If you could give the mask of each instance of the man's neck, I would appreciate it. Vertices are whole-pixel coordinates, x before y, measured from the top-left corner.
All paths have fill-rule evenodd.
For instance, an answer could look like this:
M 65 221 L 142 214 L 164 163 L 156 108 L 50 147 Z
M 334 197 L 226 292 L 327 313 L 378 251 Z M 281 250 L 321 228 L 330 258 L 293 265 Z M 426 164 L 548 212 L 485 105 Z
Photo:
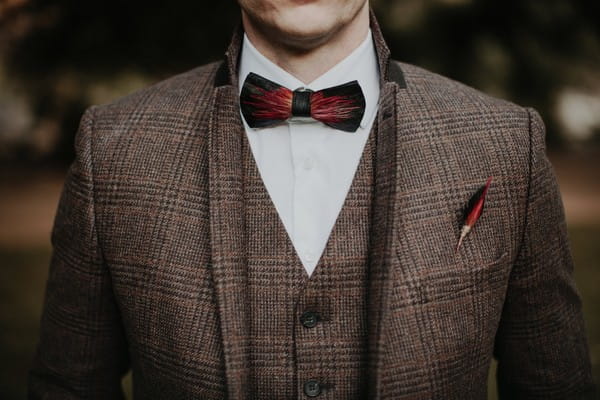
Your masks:
M 243 16 L 244 29 L 249 39 L 259 52 L 271 61 L 304 83 L 308 84 L 326 72 L 345 58 L 363 42 L 369 30 L 369 10 L 366 3 L 364 8 L 359 12 L 354 20 L 339 31 L 333 33 L 327 38 L 307 47 L 296 46 L 271 40 L 262 32 L 254 28 L 250 22 Z

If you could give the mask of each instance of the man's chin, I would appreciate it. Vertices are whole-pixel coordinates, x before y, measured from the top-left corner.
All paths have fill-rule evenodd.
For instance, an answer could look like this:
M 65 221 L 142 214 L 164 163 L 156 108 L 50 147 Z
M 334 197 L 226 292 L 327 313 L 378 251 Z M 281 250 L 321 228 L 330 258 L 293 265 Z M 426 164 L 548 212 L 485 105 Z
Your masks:
M 296 48 L 299 50 L 309 50 L 319 46 L 328 41 L 337 31 L 336 26 L 332 21 L 310 21 L 299 19 L 287 23 L 281 24 L 275 29 L 278 31 L 273 33 L 277 36 L 277 40 L 290 47 Z
M 361 10 L 347 9 L 342 5 L 336 6 L 337 2 L 324 3 L 320 1 L 307 1 L 297 3 L 291 6 L 276 8 L 269 10 L 262 14 L 253 14 L 252 10 L 244 14 L 247 18 L 246 22 L 252 25 L 255 32 L 260 32 L 265 40 L 297 51 L 309 51 L 323 45 L 336 36 L 340 31 L 349 26 Z M 365 6 L 369 3 L 363 3 L 364 10 L 369 10 Z

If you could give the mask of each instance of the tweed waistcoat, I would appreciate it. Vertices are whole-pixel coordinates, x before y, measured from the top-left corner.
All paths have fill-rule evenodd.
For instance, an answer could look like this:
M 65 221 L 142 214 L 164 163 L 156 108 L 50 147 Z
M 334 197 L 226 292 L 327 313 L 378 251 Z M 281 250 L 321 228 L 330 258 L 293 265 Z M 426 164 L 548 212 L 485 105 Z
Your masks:
M 306 398 L 306 392 L 324 399 L 362 399 L 366 388 L 367 336 L 366 314 L 368 281 L 368 249 L 373 181 L 373 155 L 376 130 L 375 125 L 368 138 L 346 199 L 330 235 L 324 252 L 314 272 L 309 278 L 266 190 L 248 146 L 247 139 L 243 144 L 245 179 L 244 190 L 246 201 L 245 210 L 247 229 L 254 234 L 248 238 L 248 288 L 250 307 L 250 371 L 254 399 L 279 399 Z

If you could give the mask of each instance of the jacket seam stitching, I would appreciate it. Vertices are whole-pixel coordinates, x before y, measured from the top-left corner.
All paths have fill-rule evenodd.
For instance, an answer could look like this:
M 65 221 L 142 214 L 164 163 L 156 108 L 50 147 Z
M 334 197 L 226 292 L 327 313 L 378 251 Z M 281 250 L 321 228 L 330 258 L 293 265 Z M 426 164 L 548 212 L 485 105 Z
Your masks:
M 517 259 L 518 259 L 525 246 L 525 243 L 529 226 L 529 212 L 531 200 L 531 192 L 533 169 L 534 158 L 533 154 L 534 150 L 533 136 L 532 129 L 532 114 L 530 108 L 526 108 L 527 115 L 528 119 L 528 134 L 529 144 L 528 161 L 527 184 L 526 197 L 524 215 L 525 222 L 520 241 L 517 253 Z
M 95 191 L 96 187 L 95 176 L 94 149 L 94 134 L 96 118 L 96 106 L 91 106 L 89 110 L 91 119 L 91 123 L 89 129 L 89 137 L 90 165 L 91 169 L 90 172 L 91 194 L 91 201 L 93 217 L 93 232 L 96 242 L 97 256 L 100 260 L 102 265 L 105 266 L 104 250 L 103 249 L 98 232 L 98 217 L 97 212 Z

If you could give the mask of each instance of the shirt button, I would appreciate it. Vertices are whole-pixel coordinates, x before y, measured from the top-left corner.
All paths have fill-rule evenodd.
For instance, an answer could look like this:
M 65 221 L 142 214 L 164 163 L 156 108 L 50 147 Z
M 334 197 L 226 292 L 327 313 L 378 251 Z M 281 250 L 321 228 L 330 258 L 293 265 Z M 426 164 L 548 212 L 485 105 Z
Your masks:
M 313 262 L 315 259 L 314 253 L 312 251 L 308 251 L 305 255 L 305 258 L 306 262 Z
M 306 170 L 311 170 L 314 166 L 315 163 L 313 158 L 312 158 L 309 157 L 304 160 L 303 167 Z
M 311 397 L 316 397 L 320 395 L 321 391 L 321 386 L 319 382 L 315 380 L 310 380 L 305 382 L 304 387 L 304 392 L 306 396 Z
M 311 311 L 307 311 L 302 314 L 300 318 L 300 321 L 305 328 L 312 328 L 316 326 L 319 320 L 319 315 L 316 313 Z

